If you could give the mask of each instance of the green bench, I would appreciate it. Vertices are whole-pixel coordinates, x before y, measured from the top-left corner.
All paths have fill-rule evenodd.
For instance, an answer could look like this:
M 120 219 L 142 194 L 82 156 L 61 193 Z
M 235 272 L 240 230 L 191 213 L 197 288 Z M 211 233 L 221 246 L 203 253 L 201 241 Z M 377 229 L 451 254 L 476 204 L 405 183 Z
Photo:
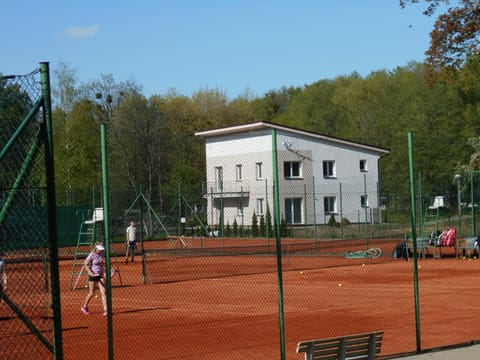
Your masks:
M 417 252 L 421 258 L 425 259 L 426 257 L 426 253 L 428 252 L 428 248 L 432 246 L 431 244 L 430 246 L 430 238 L 424 237 L 417 237 L 416 240 L 416 248 Z M 413 252 L 413 243 L 411 238 L 406 237 L 405 240 L 405 244 L 407 248 L 407 254 L 410 254 L 410 252 Z
M 458 259 L 460 251 L 462 251 L 462 255 L 463 257 L 467 256 L 470 257 L 470 251 L 474 250 L 473 251 L 473 256 L 478 256 L 479 248 L 477 242 L 477 238 L 475 237 L 466 237 L 462 239 L 457 239 L 456 248 L 456 258 Z
M 372 360 L 376 359 L 380 352 L 383 338 L 383 331 L 375 331 L 375 332 L 356 334 L 346 336 L 313 340 L 298 342 L 296 352 L 299 353 L 305 353 L 305 360 L 345 360 L 349 359 L 362 360 Z

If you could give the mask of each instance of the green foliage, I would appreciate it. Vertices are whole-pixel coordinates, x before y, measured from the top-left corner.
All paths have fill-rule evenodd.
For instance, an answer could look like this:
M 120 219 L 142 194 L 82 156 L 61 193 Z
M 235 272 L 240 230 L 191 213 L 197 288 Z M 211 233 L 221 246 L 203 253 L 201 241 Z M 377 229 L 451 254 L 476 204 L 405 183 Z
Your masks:
M 337 227 L 339 225 L 336 221 L 335 216 L 332 214 L 329 219 L 327 225 L 331 227 Z
M 257 237 L 259 236 L 259 232 L 258 219 L 256 214 L 254 210 L 254 212 L 252 217 L 251 228 L 251 236 L 253 237 Z
M 225 228 L 225 236 L 227 237 L 231 237 L 232 235 L 232 228 L 228 222 L 227 223 L 227 224 Z
M 266 207 L 265 222 L 265 226 L 266 230 L 265 237 L 270 238 L 274 237 L 273 226 L 272 217 L 270 209 L 268 202 Z
M 239 235 L 239 230 L 236 218 L 235 217 L 232 227 L 232 234 L 234 237 L 238 237 Z
M 79 88 L 75 87 L 75 74 L 65 69 L 59 83 L 63 88 L 56 91 L 58 105 L 54 112 L 54 129 L 57 188 L 62 189 L 74 189 L 89 193 L 92 186 L 100 186 L 100 157 L 98 127 L 93 115 L 98 101 L 102 101 L 102 109 L 112 111 L 108 129 L 110 187 L 126 191 L 147 193 L 150 201 L 165 214 L 177 204 L 179 191 L 192 205 L 203 206 L 202 182 L 206 177 L 205 150 L 204 139 L 194 136 L 197 131 L 260 120 L 264 120 L 389 149 L 391 153 L 380 161 L 381 182 L 379 188 L 387 206 L 405 210 L 407 205 L 403 199 L 409 199 L 407 132 L 412 131 L 414 135 L 415 170 L 421 173 L 422 191 L 425 198 L 441 194 L 455 194 L 455 186 L 452 179 L 454 172 L 480 168 L 477 142 L 480 137 L 480 88 L 477 80 L 480 75 L 479 57 L 469 56 L 454 82 L 445 82 L 440 78 L 432 84 L 426 83 L 424 65 L 414 62 L 390 71 L 376 71 L 363 78 L 357 73 L 328 80 L 320 80 L 301 88 L 285 88 L 271 91 L 258 99 L 247 93 L 235 99 L 230 99 L 219 89 L 201 89 L 188 98 L 173 91 L 146 99 L 134 84 L 116 84 L 109 75 Z M 261 236 L 273 236 L 273 224 L 268 203 L 264 220 L 265 230 L 250 230 Z M 0 87 L 0 101 L 5 91 L 11 92 L 22 101 L 30 101 L 14 90 Z M 0 120 L 4 119 L 11 106 L 0 107 Z M 237 225 L 239 234 L 245 235 L 248 231 Z M 287 235 L 287 226 L 282 219 L 283 235 Z M 97 93 L 105 94 L 101 99 L 94 98 Z M 252 220 L 258 225 L 258 219 L 255 215 Z
M 6 145 L 10 138 L 17 130 L 19 126 L 27 116 L 33 104 L 32 101 L 19 84 L 7 83 L 4 79 L 0 77 L 0 122 L 1 126 L 0 135 L 0 151 Z M 36 124 L 37 119 L 32 119 L 29 125 L 25 127 L 21 133 L 19 133 L 15 146 L 12 146 L 0 163 L 0 189 L 10 189 L 19 173 L 23 160 L 29 152 L 32 143 L 31 139 L 35 138 L 39 128 Z M 30 169 L 30 178 L 35 177 L 41 178 L 41 173 L 35 174 Z M 36 186 L 39 184 L 31 184 Z
M 288 235 L 288 228 L 285 220 L 283 216 L 281 219 L 280 226 L 280 236 L 283 237 L 287 237 Z
M 449 7 L 445 13 L 439 15 L 434 24 L 434 28 L 430 33 L 430 48 L 426 51 L 427 79 L 432 83 L 439 74 L 446 75 L 452 80 L 455 80 L 457 76 L 457 71 L 463 67 L 470 57 L 477 56 L 480 52 L 479 38 L 480 32 L 480 28 L 479 5 L 478 1 L 469 1 L 465 0 L 456 2 L 455 6 Z M 427 6 L 423 13 L 425 15 L 431 16 L 444 4 L 449 5 L 449 0 L 424 0 Z M 420 0 L 400 0 L 401 7 L 405 7 L 409 3 L 418 3 Z
M 260 216 L 259 227 L 259 234 L 260 236 L 265 237 L 266 235 L 266 231 L 265 220 L 264 216 Z
M 56 114 L 66 116 L 59 116 L 58 121 L 54 122 L 55 126 L 56 145 L 55 149 L 56 169 L 56 181 L 58 189 L 74 189 L 77 193 L 76 198 L 77 204 L 90 205 L 92 200 L 91 193 L 94 187 L 98 188 L 101 183 L 101 153 L 99 127 L 94 121 L 92 114 L 93 105 L 89 100 L 84 100 L 74 104 L 71 112 L 65 114 L 57 111 Z

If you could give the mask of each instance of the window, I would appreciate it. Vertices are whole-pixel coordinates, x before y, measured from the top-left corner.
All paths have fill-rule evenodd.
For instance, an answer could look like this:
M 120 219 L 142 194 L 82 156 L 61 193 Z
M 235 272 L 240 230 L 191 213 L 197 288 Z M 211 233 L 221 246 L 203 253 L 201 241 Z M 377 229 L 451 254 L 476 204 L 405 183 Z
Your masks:
M 223 167 L 215 167 L 215 186 L 217 190 L 223 190 Z
M 236 179 L 237 181 L 241 181 L 242 179 L 242 166 L 241 164 L 237 164 L 236 167 Z
M 296 178 L 300 178 L 301 176 L 301 162 L 299 161 L 294 161 L 292 162 L 284 162 L 284 177 L 287 179 Z
M 264 199 L 257 199 L 256 210 L 256 215 L 263 215 L 264 213 L 263 209 L 264 207 Z
M 263 179 L 262 163 L 260 162 L 258 163 L 256 163 L 256 177 L 257 181 L 259 179 Z
M 362 172 L 366 172 L 368 171 L 367 166 L 367 160 L 365 159 L 361 159 L 359 163 L 360 171 Z
M 324 197 L 324 210 L 325 214 L 329 214 L 336 213 L 336 197 L 334 196 L 328 196 Z
M 367 208 L 368 206 L 368 195 L 361 195 L 361 199 L 360 200 L 362 209 L 363 208 Z
M 330 160 L 328 161 L 323 161 L 323 176 L 326 178 L 331 178 L 336 176 L 335 171 L 335 161 Z
M 298 224 L 302 223 L 302 199 L 300 198 L 286 198 L 285 201 L 285 220 L 287 224 Z

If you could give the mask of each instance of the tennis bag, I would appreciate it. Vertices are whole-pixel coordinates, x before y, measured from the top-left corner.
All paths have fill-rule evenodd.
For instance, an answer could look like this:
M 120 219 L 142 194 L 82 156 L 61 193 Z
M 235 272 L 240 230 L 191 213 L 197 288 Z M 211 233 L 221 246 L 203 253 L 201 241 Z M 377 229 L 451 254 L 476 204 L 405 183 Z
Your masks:
M 407 246 L 406 248 L 405 242 L 400 242 L 402 243 L 397 244 L 394 249 L 392 253 L 392 257 L 396 259 L 404 258 L 407 259 L 408 257 L 407 250 L 408 252 Z
M 455 245 L 456 237 L 456 229 L 451 227 L 447 227 L 446 229 L 440 236 L 441 241 L 440 242 L 441 246 L 443 246 L 450 247 Z

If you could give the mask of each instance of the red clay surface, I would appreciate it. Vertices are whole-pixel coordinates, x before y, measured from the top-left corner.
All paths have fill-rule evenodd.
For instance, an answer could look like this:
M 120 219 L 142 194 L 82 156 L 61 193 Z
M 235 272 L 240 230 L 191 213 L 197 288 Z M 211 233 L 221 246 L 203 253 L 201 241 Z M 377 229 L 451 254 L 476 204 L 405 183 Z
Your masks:
M 112 266 L 119 269 L 123 287 L 117 274 L 112 279 L 112 287 L 114 357 L 121 359 L 280 359 L 280 339 L 279 290 L 275 256 L 211 256 L 207 257 L 159 259 L 149 262 L 148 266 L 156 284 L 142 284 L 142 268 L 139 256 L 134 264 L 125 265 L 120 259 L 112 261 Z M 283 259 L 282 285 L 286 359 L 303 359 L 304 355 L 295 353 L 296 343 L 303 340 L 377 330 L 385 330 L 382 351 L 383 356 L 415 351 L 417 347 L 413 277 L 413 261 L 393 260 L 390 255 L 392 244 L 388 244 L 382 259 L 343 259 L 318 256 L 289 256 Z M 480 339 L 478 295 L 480 291 L 480 261 L 455 259 L 453 249 L 443 249 L 443 259 L 418 259 L 419 275 L 421 349 L 427 349 Z M 63 334 L 65 359 L 107 358 L 107 319 L 103 317 L 100 299 L 93 299 L 90 308 L 93 314 L 86 316 L 79 311 L 87 289 L 68 290 L 71 273 L 71 261 L 65 261 L 61 265 Z M 197 274 L 189 280 L 180 274 Z M 235 267 L 238 272 L 224 271 Z

